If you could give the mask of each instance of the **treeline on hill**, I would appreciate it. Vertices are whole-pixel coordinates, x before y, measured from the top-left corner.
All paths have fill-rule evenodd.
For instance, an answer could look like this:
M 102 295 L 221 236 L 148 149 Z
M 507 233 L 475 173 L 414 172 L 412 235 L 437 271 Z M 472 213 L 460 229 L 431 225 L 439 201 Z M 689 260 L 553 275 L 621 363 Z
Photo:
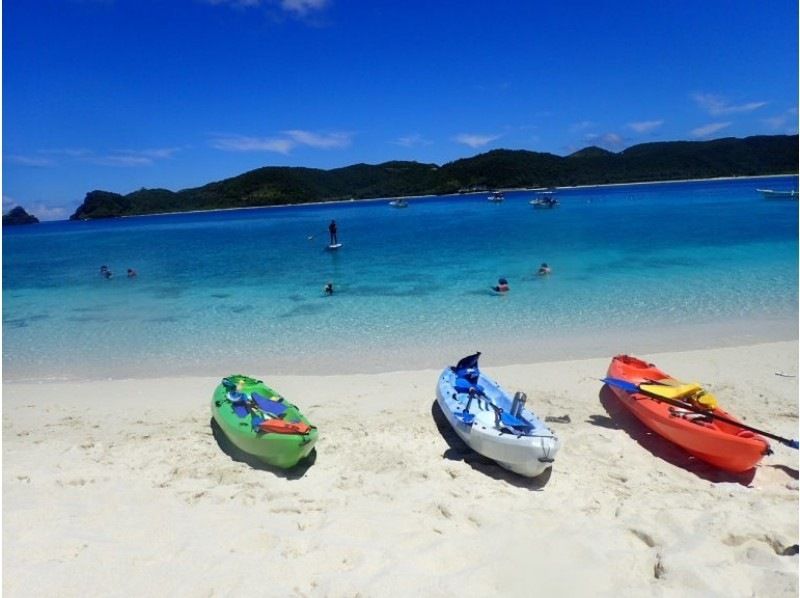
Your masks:
M 72 220 L 184 211 L 306 203 L 316 201 L 456 193 L 465 189 L 523 188 L 561 186 L 794 173 L 798 172 L 798 135 L 790 136 L 755 136 L 742 139 L 728 138 L 702 142 L 660 142 L 635 145 L 617 154 L 597 147 L 589 147 L 565 157 L 523 150 L 497 150 L 442 165 L 395 161 L 374 165 L 360 164 L 329 170 L 294 167 L 264 167 L 224 180 L 176 192 L 163 189 L 143 189 L 125 195 L 104 191 L 91 191 L 73 215 Z

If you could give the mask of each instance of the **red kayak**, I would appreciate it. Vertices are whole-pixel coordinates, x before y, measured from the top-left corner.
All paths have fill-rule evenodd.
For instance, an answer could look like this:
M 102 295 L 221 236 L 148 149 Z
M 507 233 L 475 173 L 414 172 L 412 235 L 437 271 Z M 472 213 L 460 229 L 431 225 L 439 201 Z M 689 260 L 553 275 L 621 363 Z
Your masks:
M 768 442 L 761 436 L 737 426 L 738 420 L 718 406 L 714 397 L 696 384 L 687 384 L 673 378 L 652 364 L 628 355 L 618 355 L 613 358 L 608 370 L 608 378 L 621 381 L 617 384 L 608 383 L 609 387 L 624 405 L 645 425 L 656 433 L 680 446 L 693 456 L 726 471 L 740 473 L 750 470 L 766 455 L 771 452 Z M 716 416 L 730 421 L 721 421 Z

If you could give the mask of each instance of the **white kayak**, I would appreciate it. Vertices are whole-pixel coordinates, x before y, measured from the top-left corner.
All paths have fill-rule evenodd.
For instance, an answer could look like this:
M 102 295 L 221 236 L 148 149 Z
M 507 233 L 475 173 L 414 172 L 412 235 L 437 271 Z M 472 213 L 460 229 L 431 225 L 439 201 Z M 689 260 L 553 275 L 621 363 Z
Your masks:
M 445 368 L 439 379 L 437 389 L 437 401 L 452 428 L 472 450 L 496 462 L 504 468 L 526 477 L 537 477 L 550 468 L 560 447 L 560 440 L 525 405 L 525 394 L 517 393 L 513 398 L 493 380 L 478 370 L 477 362 L 480 353 L 461 359 L 457 366 Z

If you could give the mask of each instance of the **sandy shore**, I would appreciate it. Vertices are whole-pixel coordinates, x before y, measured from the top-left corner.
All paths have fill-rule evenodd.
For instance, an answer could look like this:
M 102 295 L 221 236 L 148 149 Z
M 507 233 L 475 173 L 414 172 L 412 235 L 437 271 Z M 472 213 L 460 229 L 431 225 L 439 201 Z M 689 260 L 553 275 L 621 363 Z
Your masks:
M 608 364 L 608 358 L 493 367 L 490 355 L 484 355 L 482 367 L 509 389 L 526 390 L 531 408 L 542 417 L 569 415 L 570 423 L 552 423 L 564 445 L 545 484 L 519 478 L 468 451 L 447 429 L 434 405 L 437 370 L 339 376 L 269 376 L 269 371 L 253 372 L 302 407 L 321 432 L 315 462 L 288 475 L 252 467 L 224 452 L 211 427 L 209 401 L 218 377 L 46 384 L 9 382 L 3 385 L 3 587 L 4 596 L 467 596 L 534 595 L 558 589 L 570 596 L 798 596 L 798 452 L 777 444 L 752 475 L 730 476 L 688 458 L 682 451 L 646 433 L 598 383 Z M 798 344 L 794 341 L 644 356 L 676 376 L 705 383 L 728 409 L 751 424 L 794 439 L 798 431 Z

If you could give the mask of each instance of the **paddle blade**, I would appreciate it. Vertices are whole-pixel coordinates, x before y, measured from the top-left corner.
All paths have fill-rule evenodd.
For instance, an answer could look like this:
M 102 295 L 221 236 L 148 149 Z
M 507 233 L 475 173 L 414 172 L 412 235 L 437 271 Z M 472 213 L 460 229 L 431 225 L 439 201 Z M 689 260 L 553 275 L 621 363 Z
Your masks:
M 615 378 L 611 377 L 607 377 L 600 380 L 602 381 L 610 386 L 614 386 L 628 392 L 635 393 L 640 392 L 639 386 L 635 384 L 622 379 Z

